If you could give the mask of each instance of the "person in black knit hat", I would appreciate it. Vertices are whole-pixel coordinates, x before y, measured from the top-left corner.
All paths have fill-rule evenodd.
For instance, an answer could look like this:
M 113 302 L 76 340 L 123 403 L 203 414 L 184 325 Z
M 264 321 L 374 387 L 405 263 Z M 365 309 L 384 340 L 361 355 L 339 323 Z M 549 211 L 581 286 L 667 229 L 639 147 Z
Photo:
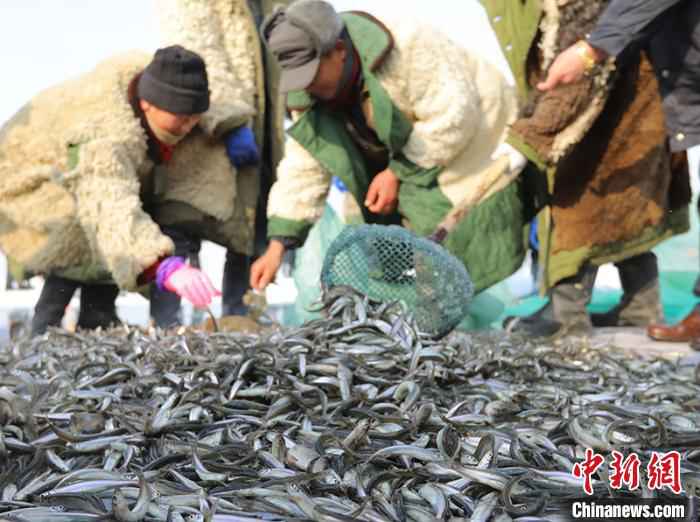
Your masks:
M 153 59 L 142 73 L 138 82 L 138 95 L 140 99 L 172 114 L 179 115 L 200 115 L 209 109 L 209 96 L 208 79 L 204 60 L 197 54 L 177 45 L 157 50 Z
M 240 235 L 249 238 L 227 249 L 222 280 L 222 315 L 246 315 L 249 310 L 243 299 L 249 286 L 250 265 L 265 251 L 267 244 L 267 204 L 270 188 L 275 181 L 277 166 L 283 155 L 285 142 L 284 127 L 286 108 L 285 101 L 279 92 L 279 68 L 272 55 L 260 41 L 259 29 L 263 19 L 279 5 L 288 5 L 292 0 L 156 0 L 156 9 L 163 44 L 179 43 L 201 54 L 205 60 L 210 74 L 210 86 L 212 93 L 212 108 L 204 115 L 200 126 L 205 134 L 221 140 L 236 168 L 238 187 L 235 205 L 249 217 L 239 228 Z M 246 104 L 251 109 L 250 118 L 242 125 L 236 120 L 238 110 L 230 101 Z M 212 45 L 212 41 L 224 41 L 226 45 Z
M 35 97 L 1 129 L 0 148 L 0 233 L 0 249 L 31 272 L 47 277 L 32 322 L 32 334 L 41 334 L 50 326 L 58 326 L 75 289 L 81 288 L 81 306 L 78 328 L 106 327 L 119 322 L 114 305 L 120 289 L 138 290 L 153 282 L 159 289 L 186 298 L 199 307 L 207 307 L 218 293 L 205 273 L 187 263 L 186 256 L 176 248 L 178 228 L 161 227 L 155 218 L 162 201 L 171 200 L 197 208 L 205 206 L 200 197 L 219 207 L 227 203 L 233 190 L 230 185 L 194 190 L 201 185 L 209 187 L 211 179 L 196 179 L 201 173 L 192 165 L 206 162 L 206 149 L 197 149 L 196 130 L 202 114 L 209 109 L 210 97 L 206 64 L 199 55 L 178 45 L 159 49 L 152 58 L 136 52 L 111 58 L 80 78 L 48 89 Z M 192 172 L 192 176 L 172 175 L 182 171 Z

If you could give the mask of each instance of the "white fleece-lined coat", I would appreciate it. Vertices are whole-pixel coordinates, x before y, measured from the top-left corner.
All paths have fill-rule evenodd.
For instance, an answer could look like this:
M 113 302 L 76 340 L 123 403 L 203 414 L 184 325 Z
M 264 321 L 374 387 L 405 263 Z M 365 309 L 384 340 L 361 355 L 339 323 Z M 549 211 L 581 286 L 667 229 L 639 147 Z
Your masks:
M 452 204 L 456 205 L 479 187 L 484 175 L 493 164 L 491 153 L 505 138 L 507 125 L 515 119 L 517 102 L 514 91 L 496 67 L 451 41 L 447 36 L 430 26 L 407 20 L 383 21 L 393 37 L 394 47 L 375 74 L 393 102 L 413 124 L 413 130 L 402 152 L 411 161 L 422 168 L 445 167 L 438 178 L 439 187 Z M 333 174 L 324 167 L 294 140 L 290 139 L 286 144 L 285 155 L 277 171 L 278 179 L 271 191 L 267 217 L 312 222 L 320 218 Z M 369 125 L 374 128 L 373 116 L 369 110 L 371 104 L 366 104 L 364 112 Z M 504 185 L 500 183 L 488 192 L 487 197 Z M 300 113 L 292 113 L 296 120 Z
M 211 96 L 210 110 L 204 116 L 200 124 L 209 135 L 220 135 L 242 123 L 237 117 L 244 112 L 252 116 L 258 111 L 260 101 L 256 99 L 263 79 L 258 64 L 262 58 L 255 25 L 245 0 L 157 0 L 156 7 L 161 27 L 163 45 L 179 44 L 199 54 L 204 59 L 207 66 Z
M 0 129 L 0 247 L 8 257 L 33 273 L 59 272 L 82 281 L 100 280 L 109 275 L 122 289 L 136 289 L 139 275 L 160 257 L 174 251 L 172 242 L 143 210 L 140 198 L 141 183 L 155 166 L 147 156 L 147 136 L 128 99 L 128 84 L 150 62 L 151 56 L 137 51 L 106 60 L 90 72 L 39 93 Z M 196 129 L 177 146 L 168 170 L 167 185 L 163 200 L 186 203 L 203 214 L 221 222 L 233 219 L 237 175 L 220 143 Z M 69 150 L 70 145 L 79 145 L 78 163 L 70 169 Z M 240 119 L 250 116 L 241 110 Z
M 276 63 L 261 44 L 255 17 L 248 0 L 156 0 L 156 10 L 161 28 L 163 45 L 179 44 L 201 55 L 207 64 L 211 96 L 211 106 L 200 125 L 209 136 L 219 136 L 242 124 L 251 124 L 260 148 L 263 143 L 266 130 L 265 120 L 269 121 L 271 151 L 269 161 L 273 171 L 280 159 L 284 145 L 284 106 L 278 90 L 279 71 Z M 259 11 L 258 15 L 262 17 L 270 13 L 276 4 L 287 4 L 292 0 L 255 0 Z M 241 176 L 257 176 L 256 167 L 245 167 Z M 249 119 L 242 119 L 241 115 L 248 115 Z M 266 86 L 269 96 L 266 100 Z

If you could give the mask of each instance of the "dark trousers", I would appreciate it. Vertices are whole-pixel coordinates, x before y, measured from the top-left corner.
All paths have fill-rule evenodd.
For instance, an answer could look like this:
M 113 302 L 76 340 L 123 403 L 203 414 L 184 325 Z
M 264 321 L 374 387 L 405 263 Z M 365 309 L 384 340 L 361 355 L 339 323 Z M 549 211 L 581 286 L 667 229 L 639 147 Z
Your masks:
M 164 290 L 160 290 L 155 283 L 152 283 L 149 290 L 150 308 L 150 314 L 156 326 L 162 328 L 168 328 L 182 324 L 181 303 L 181 299 L 177 294 Z
M 247 290 L 249 285 L 250 270 L 251 264 L 251 257 L 228 250 L 226 256 L 226 261 L 224 267 L 222 286 L 222 315 L 246 315 L 248 311 L 248 307 L 243 303 L 243 297 Z
M 81 291 L 80 304 L 80 311 L 78 321 L 78 327 L 84 329 L 95 329 L 99 327 L 105 328 L 119 323 L 120 321 L 116 313 L 116 299 L 119 293 L 118 286 L 111 284 L 87 284 L 53 275 L 47 276 L 38 301 L 35 307 L 31 328 L 32 335 L 44 334 L 49 326 L 59 327 L 66 309 L 78 287 Z

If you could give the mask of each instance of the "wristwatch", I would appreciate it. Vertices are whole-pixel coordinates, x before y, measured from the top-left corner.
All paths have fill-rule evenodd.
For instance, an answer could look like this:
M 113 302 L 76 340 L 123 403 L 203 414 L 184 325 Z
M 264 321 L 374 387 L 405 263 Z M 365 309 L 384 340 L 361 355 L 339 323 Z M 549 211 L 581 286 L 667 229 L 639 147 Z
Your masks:
M 578 55 L 581 59 L 584 65 L 584 69 L 586 74 L 593 70 L 597 63 L 595 56 L 594 56 L 588 43 L 583 40 L 581 40 L 576 43 L 575 48 Z

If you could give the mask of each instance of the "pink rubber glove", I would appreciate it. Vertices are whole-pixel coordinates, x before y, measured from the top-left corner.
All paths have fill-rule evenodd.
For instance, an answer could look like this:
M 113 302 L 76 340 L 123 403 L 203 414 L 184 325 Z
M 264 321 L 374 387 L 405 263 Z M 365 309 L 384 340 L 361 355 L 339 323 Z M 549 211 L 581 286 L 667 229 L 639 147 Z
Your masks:
M 213 298 L 222 294 L 216 290 L 205 273 L 200 270 L 185 264 L 183 258 L 168 258 L 163 262 L 159 268 L 159 276 L 158 280 L 159 286 L 180 296 L 190 301 L 195 307 L 204 308 L 210 305 Z

